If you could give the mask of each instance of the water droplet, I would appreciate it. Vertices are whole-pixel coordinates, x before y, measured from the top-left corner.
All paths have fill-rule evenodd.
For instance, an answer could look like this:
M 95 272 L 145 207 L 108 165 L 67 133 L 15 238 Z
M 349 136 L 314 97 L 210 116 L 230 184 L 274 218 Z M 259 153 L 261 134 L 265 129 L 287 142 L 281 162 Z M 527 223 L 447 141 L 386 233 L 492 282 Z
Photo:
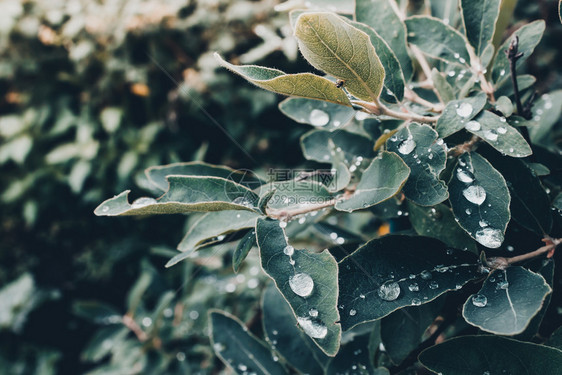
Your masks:
M 287 222 L 285 221 L 279 221 L 279 227 L 284 228 L 288 227 L 287 226 Z
M 199 312 L 197 311 L 193 310 L 189 312 L 189 315 L 188 313 L 190 319 L 194 320 L 198 319 L 199 315 Z
M 349 312 L 350 317 L 351 316 L 355 316 L 357 312 L 355 309 L 351 309 Z
M 422 271 L 420 275 L 422 279 L 427 280 L 431 279 L 432 277 L 432 276 L 431 272 L 430 272 L 426 270 L 425 270 L 423 271 Z
M 178 352 L 176 355 L 176 359 L 181 362 L 185 361 L 186 357 L 185 353 L 183 352 Z
M 342 245 L 340 244 L 344 244 L 345 240 L 343 237 L 339 237 L 336 239 L 336 243 Z
M 365 299 L 367 297 L 363 294 L 359 294 L 361 295 L 359 296 L 361 299 Z
M 312 307 L 309 311 L 309 315 L 312 317 L 317 317 L 318 315 L 318 310 L 313 308 Z
M 455 71 L 450 71 L 446 74 L 450 77 L 454 77 L 456 73 Z
M 222 352 L 225 348 L 226 349 L 225 345 L 221 343 L 215 343 L 213 346 L 214 351 L 218 353 Z
M 456 175 L 459 180 L 464 183 L 471 183 L 473 182 L 475 177 L 474 176 L 470 171 L 461 169 L 462 168 L 458 168 L 457 170 L 457 174 Z
M 277 330 L 273 330 L 272 333 L 274 335 L 278 335 L 278 331 Z
M 472 185 L 463 190 L 462 194 L 468 201 L 474 204 L 479 205 L 480 205 L 485 201 L 486 197 L 486 193 L 483 187 L 476 185 Z
M 439 265 L 435 267 L 435 270 L 440 273 L 444 273 L 448 271 L 449 269 L 449 267 L 443 265 Z
M 507 251 L 512 252 L 514 251 L 514 247 L 510 245 L 509 245 L 506 247 Z
M 422 305 L 421 304 L 421 300 L 418 298 L 413 298 L 411 301 L 411 305 L 416 306 Z
M 468 209 L 465 209 L 465 213 L 468 215 L 471 215 L 472 212 L 470 208 L 466 208 Z
M 398 283 L 394 282 L 390 281 L 392 282 L 387 282 L 381 285 L 378 291 L 378 294 L 381 299 L 388 301 L 393 301 L 397 299 L 400 293 L 400 287 Z
M 142 325 L 145 327 L 150 327 L 152 324 L 152 319 L 149 317 L 144 317 L 142 320 Z
M 317 338 L 321 339 L 326 337 L 328 331 L 326 326 L 318 322 L 314 321 L 307 317 L 298 317 L 297 320 L 300 326 L 307 335 L 313 338 Z
M 439 286 L 438 282 L 434 281 L 431 281 L 429 284 L 429 288 L 433 290 L 437 289 Z
M 329 121 L 329 115 L 325 112 L 321 110 L 317 109 L 313 109 L 310 113 L 309 122 L 314 126 L 325 126 Z
M 103 206 L 102 208 L 102 212 L 108 212 L 109 211 L 109 207 L 107 206 Z
M 499 281 L 496 286 L 496 289 L 500 289 L 504 290 L 508 288 L 509 287 L 509 283 L 507 281 L 503 280 L 504 281 Z
M 292 256 L 294 253 L 294 247 L 290 245 L 287 245 L 284 249 L 283 251 L 285 255 Z
M 314 286 L 314 282 L 308 274 L 304 273 L 299 273 L 294 275 L 289 278 L 289 285 L 293 292 L 298 295 L 302 297 L 307 297 L 312 293 Z
M 142 197 L 137 199 L 131 204 L 131 208 L 135 209 L 144 207 L 149 205 L 156 204 L 157 204 L 157 202 L 154 198 L 146 197 Z
M 465 124 L 465 128 L 470 131 L 479 131 L 481 126 L 479 122 L 474 120 L 472 120 Z
M 500 134 L 505 134 L 507 133 L 507 129 L 504 127 L 499 127 L 498 129 L 497 127 L 497 132 Z
M 486 227 L 478 230 L 475 235 L 475 239 L 481 244 L 489 248 L 496 248 L 500 247 L 504 239 L 504 235 L 503 235 L 502 231 L 490 227 Z
M 477 295 L 472 296 L 472 302 L 474 306 L 479 307 L 485 307 L 487 304 L 487 297 L 483 295 L 479 294 L 475 294 Z
M 485 130 L 484 133 L 484 137 L 489 140 L 492 141 L 496 141 L 498 138 L 498 134 L 493 130 Z
M 416 147 L 416 143 L 413 138 L 411 134 L 409 137 L 401 142 L 401 143 L 398 148 L 398 151 L 402 154 L 406 155 L 411 153 Z
M 331 232 L 333 233 L 330 233 L 330 237 L 332 240 L 336 240 L 338 236 L 339 235 L 335 232 Z
M 456 110 L 457 115 L 463 118 L 467 118 L 472 114 L 473 110 L 473 108 L 471 104 L 469 103 L 462 103 Z
M 243 364 L 239 364 L 238 367 L 238 369 L 242 371 L 246 371 L 247 370 L 247 366 Z
M 438 138 L 440 139 L 437 139 L 436 144 L 438 145 L 442 145 L 444 144 L 444 140 L 442 138 Z
M 234 204 L 236 204 L 248 207 L 252 207 L 252 205 L 250 201 L 246 198 L 242 196 L 236 198 L 231 202 Z
M 416 283 L 411 283 L 408 287 L 409 290 L 413 292 L 415 292 L 419 291 L 419 285 Z
M 507 121 L 505 117 L 501 116 L 503 117 L 500 117 L 500 121 L 504 123 L 506 123 L 506 121 Z
M 506 72 L 505 69 L 502 69 L 500 72 L 500 76 L 504 76 Z
M 454 58 L 459 59 L 460 57 L 460 56 L 458 53 L 454 53 Z
M 306 222 L 306 218 L 305 217 L 301 217 L 300 219 L 299 217 L 298 223 L 300 224 L 304 224 Z

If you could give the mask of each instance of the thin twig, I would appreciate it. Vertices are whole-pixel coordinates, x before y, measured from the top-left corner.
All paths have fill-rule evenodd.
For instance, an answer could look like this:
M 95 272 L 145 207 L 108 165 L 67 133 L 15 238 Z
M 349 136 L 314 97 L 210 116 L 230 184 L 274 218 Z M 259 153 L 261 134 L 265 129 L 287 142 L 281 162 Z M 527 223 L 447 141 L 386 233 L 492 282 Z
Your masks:
M 547 244 L 538 249 L 529 253 L 524 254 L 510 258 L 506 258 L 507 264 L 512 264 L 516 263 L 536 257 L 554 250 L 556 247 L 562 243 L 562 238 L 554 239 L 548 238 L 542 240 Z
M 415 121 L 425 123 L 436 123 L 439 117 L 422 116 L 414 113 L 400 112 L 392 110 L 377 100 L 372 102 L 356 101 L 352 101 L 352 103 L 361 107 L 369 113 L 379 116 L 384 115 L 407 121 Z
M 436 113 L 440 113 L 442 112 L 444 107 L 442 103 L 436 104 L 428 101 L 422 98 L 414 91 L 410 89 L 406 88 L 404 92 L 404 97 L 412 102 L 414 102 L 423 106 L 427 107 L 429 111 Z
M 514 96 L 516 104 L 518 114 L 523 116 L 523 108 L 520 97 L 516 73 L 516 66 L 517 60 L 523 56 L 523 53 L 518 52 L 518 47 L 519 39 L 517 35 L 511 40 L 508 49 L 504 51 L 508 59 L 510 67 L 511 79 L 514 90 Z
M 465 153 L 472 151 L 481 140 L 481 138 L 475 135 L 473 135 L 469 141 L 465 142 L 454 147 L 449 150 L 448 154 L 452 156 L 458 156 Z

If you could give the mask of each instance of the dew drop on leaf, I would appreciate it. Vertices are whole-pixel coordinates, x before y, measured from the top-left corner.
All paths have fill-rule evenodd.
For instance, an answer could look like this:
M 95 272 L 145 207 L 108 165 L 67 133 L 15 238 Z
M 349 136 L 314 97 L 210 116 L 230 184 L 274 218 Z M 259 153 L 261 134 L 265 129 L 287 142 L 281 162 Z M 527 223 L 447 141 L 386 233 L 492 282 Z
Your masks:
M 419 291 L 419 285 L 416 283 L 411 283 L 408 287 L 409 290 L 413 292 L 415 292 Z
M 309 311 L 309 315 L 312 317 L 317 317 L 318 315 L 318 310 L 313 308 L 312 307 Z
M 349 312 L 350 317 L 351 316 L 355 316 L 357 312 L 355 309 L 351 309 Z
M 314 287 L 314 283 L 312 279 L 308 274 L 304 273 L 299 273 L 294 275 L 289 278 L 289 285 L 292 291 L 296 294 L 302 297 L 306 297 L 310 295 Z
M 491 130 L 485 130 L 484 133 L 484 138 L 485 138 L 490 141 L 495 141 L 498 139 L 498 135 L 495 131 Z
M 422 271 L 420 275 L 422 279 L 427 280 L 431 279 L 432 277 L 432 276 L 431 272 L 430 272 L 426 270 L 425 270 L 423 271 Z
M 400 287 L 398 283 L 394 282 L 390 281 L 392 282 L 387 282 L 380 286 L 379 291 L 378 289 L 378 294 L 381 299 L 388 301 L 393 301 L 397 299 L 400 294 Z
M 311 125 L 316 126 L 325 126 L 329 121 L 329 115 L 325 112 L 321 110 L 317 109 L 313 109 L 310 113 L 309 122 L 310 120 Z
M 463 190 L 462 194 L 468 201 L 474 204 L 479 205 L 480 205 L 485 201 L 486 197 L 486 193 L 483 187 L 476 185 L 472 185 Z
M 473 108 L 471 104 L 467 103 L 462 103 L 456 110 L 457 115 L 463 118 L 467 118 L 472 114 L 473 110 Z
M 496 248 L 500 247 L 504 239 L 504 235 L 500 230 L 488 227 L 477 230 L 475 235 L 475 239 L 481 244 L 489 248 Z
M 437 289 L 439 286 L 438 282 L 434 281 L 431 281 L 429 284 L 429 288 L 433 290 Z
M 401 142 L 401 143 L 398 148 L 398 151 L 402 154 L 406 155 L 411 153 L 416 147 L 416 143 L 413 138 L 411 134 L 408 138 Z
M 474 180 L 474 175 L 469 171 L 459 168 L 457 169 L 457 173 L 456 175 L 459 180 L 464 183 L 472 183 Z
M 466 123 L 465 128 L 470 131 L 479 131 L 481 126 L 479 122 L 473 120 Z
M 496 286 L 496 289 L 500 289 L 505 290 L 509 287 L 509 283 L 507 281 L 503 280 L 501 281 L 499 281 Z
M 298 317 L 297 320 L 300 326 L 307 335 L 313 338 L 317 338 L 321 339 L 325 337 L 328 331 L 326 326 L 318 322 L 314 321 L 307 317 Z
M 146 197 L 142 197 L 137 199 L 131 204 L 131 206 L 134 210 L 135 209 L 144 207 L 149 205 L 156 204 L 157 202 L 154 198 Z
M 411 302 L 411 303 L 413 306 L 417 306 L 421 305 L 421 300 L 418 298 L 413 298 Z
M 289 256 L 292 256 L 294 252 L 294 247 L 290 245 L 288 245 L 284 248 L 283 252 L 285 252 L 283 253 Z
M 479 307 L 485 307 L 487 304 L 487 297 L 483 295 L 479 294 L 477 294 L 472 297 L 472 302 L 474 306 Z
M 497 132 L 500 134 L 506 134 L 507 130 L 505 127 L 499 127 L 498 129 L 497 127 Z

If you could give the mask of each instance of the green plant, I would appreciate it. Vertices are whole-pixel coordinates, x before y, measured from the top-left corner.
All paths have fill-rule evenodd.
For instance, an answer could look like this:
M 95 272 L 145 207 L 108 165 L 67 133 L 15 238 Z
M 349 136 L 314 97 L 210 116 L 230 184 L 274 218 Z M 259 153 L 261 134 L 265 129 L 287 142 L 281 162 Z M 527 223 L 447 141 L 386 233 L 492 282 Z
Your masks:
M 217 56 L 222 65 L 259 87 L 292 97 L 282 102 L 279 109 L 291 119 L 316 127 L 301 137 L 302 152 L 315 168 L 297 171 L 271 170 L 268 177 L 199 162 L 180 163 L 147 169 L 147 179 L 163 193 L 157 200 L 146 196 L 129 203 L 129 190 L 100 204 L 94 213 L 105 216 L 193 213 L 197 214 L 169 266 L 184 260 L 197 261 L 205 252 L 232 249 L 233 271 L 244 271 L 243 260 L 259 261 L 263 272 L 274 281 L 265 287 L 259 306 L 262 314 L 251 317 L 250 331 L 237 319 L 224 311 L 211 311 L 209 317 L 213 348 L 218 357 L 237 373 L 286 373 L 289 368 L 300 373 L 411 373 L 425 369 L 444 374 L 557 373 L 562 361 L 559 328 L 548 340 L 537 335 L 549 308 L 554 284 L 555 249 L 561 242 L 560 158 L 551 132 L 562 111 L 562 91 L 536 96 L 533 76 L 516 74 L 539 43 L 545 27 L 541 20 L 522 26 L 495 49 L 492 43 L 500 10 L 500 0 L 462 1 L 444 13 L 438 0 L 413 8 L 390 0 L 356 0 L 354 9 L 340 3 L 311 2 L 310 6 L 329 9 L 293 10 L 289 17 L 302 54 L 311 65 L 328 76 L 309 73 L 287 74 L 280 70 L 252 65 L 232 65 Z M 388 222 L 392 233 L 384 236 Z

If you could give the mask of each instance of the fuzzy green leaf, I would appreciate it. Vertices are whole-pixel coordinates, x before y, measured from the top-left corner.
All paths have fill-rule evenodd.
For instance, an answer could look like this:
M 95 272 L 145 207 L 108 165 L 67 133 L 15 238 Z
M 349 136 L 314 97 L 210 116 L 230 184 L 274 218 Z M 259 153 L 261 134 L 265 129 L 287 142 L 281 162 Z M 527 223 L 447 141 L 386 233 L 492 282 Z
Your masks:
M 302 330 L 311 337 L 316 344 L 329 356 L 333 356 L 338 352 L 341 335 L 341 327 L 339 323 L 339 314 L 336 307 L 338 290 L 337 281 L 334 277 L 338 271 L 336 262 L 332 255 L 326 250 L 320 253 L 312 252 L 308 250 L 299 250 L 289 247 L 285 234 L 278 221 L 259 219 L 256 226 L 257 243 L 260 250 L 261 265 L 265 272 L 274 280 L 277 287 L 288 302 Z M 316 310 L 311 315 L 311 309 Z
M 410 170 L 401 158 L 395 154 L 390 152 L 382 152 L 379 156 L 372 161 L 368 168 L 364 171 L 361 179 L 353 195 L 349 198 L 345 200 L 337 202 L 335 206 L 336 210 L 351 212 L 355 210 L 362 209 L 378 204 L 392 197 L 399 192 L 410 174 Z
M 537 314 L 541 307 L 544 299 L 552 290 L 542 276 L 519 266 L 493 272 L 486 280 L 479 292 L 469 297 L 463 307 L 463 316 L 467 322 L 485 331 L 497 334 L 512 335 L 523 332 L 533 317 Z
M 419 355 L 419 360 L 423 365 L 436 373 L 442 373 L 446 375 L 469 375 L 489 373 L 494 374 L 541 375 L 557 375 L 562 365 L 562 351 L 545 346 L 532 343 L 526 343 L 498 336 L 479 335 L 481 336 L 464 336 L 451 339 L 427 349 Z
M 510 219 L 509 203 L 511 198 L 504 178 L 488 161 L 478 154 L 472 152 L 463 154 L 459 158 L 448 185 L 449 187 L 450 201 L 453 212 L 461 227 L 473 238 L 482 245 L 491 248 L 499 248 L 503 242 L 505 230 Z
M 336 87 L 333 82 L 325 78 L 309 73 L 287 74 L 279 70 L 275 69 L 252 65 L 236 66 L 225 61 L 217 54 L 215 54 L 221 65 L 244 78 L 258 87 L 284 95 L 300 97 L 326 101 L 347 106 L 351 106 L 348 98 L 344 91 Z
M 251 373 L 264 375 L 287 374 L 280 363 L 275 361 L 272 356 L 269 348 L 260 340 L 251 333 L 248 330 L 237 318 L 223 311 L 214 310 L 209 315 L 211 335 L 211 339 L 215 353 L 227 367 L 231 368 L 235 373 L 241 375 Z
M 422 52 L 431 57 L 444 60 L 453 63 L 464 65 L 470 64 L 470 58 L 466 46 L 466 40 L 463 35 L 453 28 L 436 18 L 425 16 L 416 16 L 405 19 L 405 21 L 408 32 L 408 42 L 419 47 Z
M 447 199 L 448 195 L 447 188 L 444 182 L 438 178 L 440 174 L 444 169 L 446 162 L 446 153 L 443 141 L 438 142 L 438 136 L 437 132 L 427 125 L 422 125 L 413 123 L 401 129 L 388 140 L 386 144 L 389 151 L 392 151 L 399 155 L 410 169 L 410 175 L 404 186 L 403 191 L 407 198 L 420 205 L 429 206 L 437 204 Z
M 337 15 L 330 13 L 303 13 L 297 20 L 295 28 L 295 35 L 298 39 L 300 51 L 307 60 L 316 68 L 323 71 L 332 76 L 344 80 L 346 89 L 357 98 L 369 101 L 378 100 L 383 86 L 385 71 L 368 35 L 354 27 Z
M 474 48 L 477 55 L 480 56 L 486 47 L 491 43 L 495 30 L 496 21 L 498 17 L 500 8 L 501 0 L 484 0 L 480 1 L 466 0 L 461 0 L 460 4 L 463 23 L 466 35 L 469 42 Z
M 481 92 L 473 97 L 450 101 L 446 106 L 442 114 L 439 118 L 436 125 L 436 129 L 440 137 L 445 138 L 463 129 L 466 124 L 482 111 L 487 101 L 486 94 Z
M 391 235 L 369 242 L 341 261 L 339 265 L 340 272 L 339 279 L 340 296 L 339 301 L 342 328 L 346 330 L 358 324 L 382 318 L 394 311 L 407 306 L 424 304 L 433 300 L 447 291 L 460 289 L 465 283 L 481 276 L 478 271 L 477 256 L 470 252 L 449 248 L 443 243 L 433 238 L 417 236 Z
M 366 24 L 375 30 L 384 40 L 389 46 L 396 56 L 399 61 L 402 71 L 406 81 L 411 79 L 413 72 L 412 63 L 407 50 L 406 35 L 406 27 L 404 23 L 396 13 L 391 4 L 395 0 L 356 0 L 355 5 L 355 13 L 357 21 Z
M 256 245 L 256 241 L 255 230 L 250 230 L 247 234 L 242 237 L 239 242 L 233 253 L 232 261 L 233 263 L 233 271 L 237 272 L 251 249 Z

